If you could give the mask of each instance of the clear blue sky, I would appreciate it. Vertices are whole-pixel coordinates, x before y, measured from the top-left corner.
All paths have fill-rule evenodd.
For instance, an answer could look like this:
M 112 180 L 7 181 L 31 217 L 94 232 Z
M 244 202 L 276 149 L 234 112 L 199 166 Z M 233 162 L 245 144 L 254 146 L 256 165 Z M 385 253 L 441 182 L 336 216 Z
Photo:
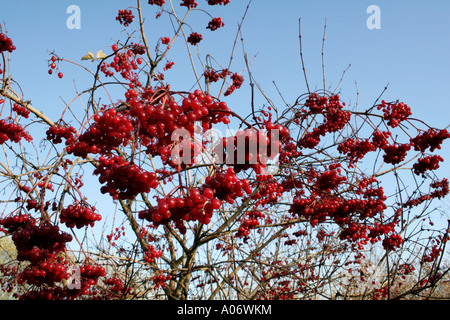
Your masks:
M 299 57 L 298 18 L 302 18 L 303 49 L 310 87 L 322 87 L 322 61 L 321 53 L 323 29 L 325 20 L 327 25 L 325 49 L 326 81 L 333 88 L 337 85 L 344 69 L 351 64 L 341 85 L 341 96 L 344 101 L 354 103 L 356 99 L 355 81 L 358 85 L 360 109 L 371 106 L 388 82 L 390 86 L 384 96 L 386 100 L 400 99 L 412 107 L 414 116 L 424 120 L 434 127 L 446 127 L 450 122 L 449 100 L 447 94 L 450 90 L 450 1 L 385 0 L 347 0 L 343 1 L 325 0 L 306 1 L 302 0 L 253 0 L 242 30 L 249 59 L 258 54 L 251 67 L 252 74 L 273 100 L 278 104 L 282 103 L 272 85 L 274 80 L 286 99 L 291 102 L 306 90 Z M 104 1 L 71 0 L 47 1 L 8 1 L 2 0 L 0 20 L 6 27 L 17 48 L 12 57 L 12 74 L 21 85 L 27 99 L 31 99 L 36 107 L 52 114 L 56 121 L 63 107 L 61 100 L 70 101 L 74 95 L 74 79 L 80 90 L 84 89 L 77 70 L 69 66 L 61 66 L 65 75 L 63 81 L 47 74 L 48 52 L 54 50 L 62 57 L 79 62 L 82 55 L 103 49 L 110 54 L 110 45 L 116 40 L 124 40 L 126 36 L 121 25 L 115 21 L 116 11 L 135 5 L 135 1 L 116 0 Z M 199 18 L 188 21 L 194 31 L 204 33 L 206 39 L 200 48 L 201 54 L 211 53 L 226 65 L 238 23 L 248 2 L 243 0 L 232 0 L 228 6 L 215 8 L 203 6 L 206 0 L 197 0 L 203 7 L 210 8 L 213 16 L 221 16 L 226 24 L 225 28 L 212 33 L 204 29 L 207 17 L 204 13 L 194 12 Z M 155 28 L 152 22 L 156 9 L 142 0 L 149 22 L 147 29 L 150 42 L 162 36 L 170 36 L 172 31 Z M 67 7 L 74 4 L 81 8 L 81 30 L 71 30 L 66 27 Z M 373 30 L 367 29 L 366 22 L 370 15 L 366 11 L 369 5 L 378 5 L 381 11 L 381 28 Z M 174 81 L 180 85 L 191 86 L 192 80 L 183 85 L 184 78 L 179 76 L 183 66 L 178 63 L 175 49 L 171 58 L 177 63 L 173 69 Z M 232 68 L 240 72 L 243 68 L 242 50 L 239 42 Z M 235 109 L 246 108 L 248 102 L 238 98 L 230 98 L 230 106 Z M 448 160 L 440 172 L 448 176 L 450 171 L 449 142 L 444 145 Z M 264 101 L 259 95 L 256 102 L 263 105 Z M 248 90 L 247 81 L 242 90 Z M 179 0 L 174 0 L 177 9 Z M 181 54 L 186 54 L 181 46 Z

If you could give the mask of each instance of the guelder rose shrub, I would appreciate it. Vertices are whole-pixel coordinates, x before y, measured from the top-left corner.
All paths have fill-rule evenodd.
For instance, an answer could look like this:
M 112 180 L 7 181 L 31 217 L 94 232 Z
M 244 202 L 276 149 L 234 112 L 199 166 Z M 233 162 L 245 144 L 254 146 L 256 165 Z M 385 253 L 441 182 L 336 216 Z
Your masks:
M 21 299 L 281 299 L 347 298 L 368 299 L 411 298 L 440 293 L 448 270 L 444 255 L 448 232 L 432 202 L 443 198 L 450 192 L 447 178 L 437 176 L 436 171 L 444 160 L 439 153 L 450 133 L 413 118 L 413 109 L 406 102 L 378 100 L 364 112 L 347 106 L 342 96 L 326 90 L 301 93 L 296 101 L 282 109 L 267 99 L 266 107 L 258 107 L 253 79 L 247 78 L 236 60 L 238 41 L 230 44 L 233 49 L 229 62 L 213 60 L 214 51 L 207 54 L 199 67 L 195 61 L 195 53 L 213 31 L 219 36 L 229 23 L 223 17 L 206 14 L 207 6 L 214 6 L 214 12 L 225 10 L 230 1 L 150 1 L 119 9 L 115 18 L 131 36 L 113 43 L 102 55 L 82 57 L 92 63 L 72 61 L 51 52 L 48 63 L 50 76 L 55 72 L 65 82 L 64 67 L 73 63 L 92 76 L 92 80 L 73 102 L 66 105 L 60 115 L 38 111 L 47 108 L 34 105 L 13 79 L 7 60 L 14 59 L 14 30 L 2 29 L 0 34 L 1 72 L 1 117 L 0 124 L 2 204 L 0 223 L 2 238 L 13 243 L 15 250 L 1 256 L 1 289 L 11 297 Z M 184 62 L 192 63 L 192 83 L 176 83 L 177 66 Z M 185 61 L 173 61 L 175 42 L 185 42 Z M 144 20 L 160 23 L 161 27 L 146 35 Z M 236 112 L 248 107 L 247 88 L 252 95 L 250 114 Z M 174 27 L 164 25 L 163 17 L 169 16 Z

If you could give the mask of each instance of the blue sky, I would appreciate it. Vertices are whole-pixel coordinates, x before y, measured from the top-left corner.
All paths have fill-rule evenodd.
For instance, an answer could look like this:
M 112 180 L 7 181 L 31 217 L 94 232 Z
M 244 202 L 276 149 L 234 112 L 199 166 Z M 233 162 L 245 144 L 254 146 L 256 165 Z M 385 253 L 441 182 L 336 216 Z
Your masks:
M 388 83 L 388 89 L 383 97 L 387 100 L 400 99 L 412 107 L 414 117 L 422 119 L 434 127 L 443 128 L 450 124 L 449 100 L 446 95 L 450 88 L 450 1 L 436 1 L 397 0 L 393 1 L 371 0 L 336 1 L 328 0 L 305 1 L 283 0 L 279 1 L 253 0 L 242 29 L 248 59 L 255 57 L 251 66 L 253 76 L 275 103 L 282 104 L 273 85 L 274 80 L 286 99 L 291 102 L 306 91 L 299 55 L 298 18 L 302 20 L 303 50 L 310 88 L 322 88 L 322 37 L 326 18 L 325 64 L 327 85 L 335 88 L 344 70 L 351 64 L 340 87 L 342 99 L 352 105 L 356 99 L 356 82 L 358 87 L 360 108 L 370 107 Z M 135 1 L 79 1 L 75 0 L 41 1 L 22 0 L 18 1 L 2 1 L 0 19 L 2 26 L 6 27 L 17 48 L 12 57 L 12 74 L 34 106 L 52 115 L 56 121 L 65 105 L 61 101 L 70 101 L 74 96 L 74 83 L 80 91 L 92 82 L 72 66 L 62 64 L 63 80 L 47 75 L 49 52 L 54 50 L 62 57 L 79 62 L 82 55 L 102 49 L 108 54 L 112 43 L 126 38 L 124 28 L 115 21 L 117 11 L 135 5 Z M 237 27 L 248 1 L 233 0 L 227 7 L 208 8 L 212 16 L 221 16 L 227 26 L 212 33 L 204 29 L 209 17 L 201 11 L 194 12 L 189 23 L 193 30 L 204 34 L 205 39 L 199 49 L 201 54 L 212 53 L 222 64 L 227 65 Z M 183 46 L 177 46 L 168 56 L 177 63 L 167 76 L 183 91 L 193 85 L 191 70 L 182 64 L 178 58 L 187 54 Z M 148 20 L 146 26 L 149 41 L 153 43 L 163 36 L 171 36 L 173 30 L 161 29 L 152 21 L 157 9 L 142 1 Z M 65 23 L 70 15 L 65 12 L 69 5 L 78 5 L 81 10 L 81 30 L 69 30 Z M 241 90 L 245 94 L 229 98 L 231 109 L 246 111 L 249 105 L 247 81 Z M 371 4 L 380 7 L 381 29 L 367 29 L 366 22 L 370 15 L 366 11 Z M 244 67 L 242 48 L 239 41 L 231 70 L 241 71 Z M 439 171 L 448 176 L 450 171 L 448 160 Z M 448 141 L 441 152 L 450 155 Z M 256 104 L 265 104 L 264 99 L 258 94 Z M 205 0 L 197 0 L 204 9 Z M 180 7 L 180 14 L 186 9 Z M 174 0 L 176 9 L 178 1 Z
M 450 25 L 447 21 L 450 10 L 450 3 L 446 1 L 302 1 L 285 0 L 281 1 L 253 0 L 242 30 L 249 58 L 257 55 L 251 67 L 252 74 L 265 90 L 272 93 L 274 80 L 286 98 L 293 99 L 306 90 L 300 67 L 298 37 L 298 19 L 302 18 L 303 48 L 310 86 L 314 87 L 322 85 L 321 52 L 323 29 L 325 18 L 327 22 L 325 50 L 326 78 L 329 85 L 334 87 L 338 82 L 343 70 L 351 63 L 341 86 L 342 99 L 354 102 L 356 95 L 355 80 L 358 84 L 361 105 L 372 103 L 387 83 L 390 85 L 385 97 L 404 101 L 414 108 L 414 114 L 438 126 L 446 126 L 449 122 L 446 116 L 450 114 L 445 94 L 450 86 Z M 31 100 L 45 108 L 55 108 L 61 101 L 58 94 L 46 94 L 59 92 L 68 99 L 73 88 L 72 80 L 80 76 L 69 66 L 62 67 L 65 77 L 64 82 L 47 75 L 48 51 L 54 50 L 63 57 L 76 61 L 88 51 L 109 50 L 112 40 L 125 39 L 123 28 L 114 20 L 118 9 L 134 5 L 136 1 L 50 1 L 40 2 L 26 0 L 20 1 L 3 1 L 1 19 L 17 47 L 13 57 L 13 74 Z M 189 23 L 195 31 L 203 32 L 208 39 L 200 49 L 202 54 L 211 52 L 226 62 L 230 52 L 237 25 L 248 2 L 233 0 L 227 7 L 211 8 L 212 14 L 222 15 L 227 27 L 214 33 L 203 30 L 207 17 L 199 11 Z M 77 4 L 81 10 L 81 30 L 69 30 L 66 26 L 67 15 L 66 10 L 70 4 Z M 381 12 L 381 30 L 369 30 L 366 26 L 367 15 L 366 10 L 370 4 L 379 5 Z M 237 70 L 243 69 L 242 50 L 238 44 L 234 65 Z M 165 34 L 163 30 L 149 31 L 149 37 L 152 41 Z M 151 21 L 156 8 L 145 5 L 147 12 Z M 176 52 L 172 57 L 176 62 Z

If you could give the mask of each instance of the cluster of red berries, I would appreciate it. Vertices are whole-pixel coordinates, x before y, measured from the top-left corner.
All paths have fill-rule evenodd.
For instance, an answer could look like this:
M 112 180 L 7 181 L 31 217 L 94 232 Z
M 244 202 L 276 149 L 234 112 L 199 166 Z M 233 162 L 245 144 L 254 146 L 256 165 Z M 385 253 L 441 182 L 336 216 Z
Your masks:
M 100 221 L 102 217 L 100 214 L 96 213 L 96 208 L 86 203 L 82 202 L 78 202 L 70 205 L 62 209 L 60 215 L 60 222 L 65 223 L 68 228 L 73 228 L 75 227 L 79 229 L 89 225 L 92 227 L 96 221 Z
M 165 45 L 168 45 L 170 42 L 170 38 L 168 37 L 162 37 L 161 39 L 161 43 Z
M 309 112 L 306 108 L 302 111 L 306 112 L 302 117 L 303 120 L 312 114 L 322 114 L 324 117 L 324 122 L 314 128 L 311 132 L 307 132 L 296 144 L 300 147 L 312 149 L 319 144 L 321 136 L 325 136 L 326 133 L 330 133 L 337 132 L 345 127 L 345 126 L 349 121 L 351 116 L 351 112 L 343 110 L 345 103 L 341 103 L 339 95 L 333 95 L 329 97 L 322 96 L 321 98 L 317 93 L 310 95 L 304 106 L 309 108 Z
M 450 133 L 446 129 L 438 130 L 433 129 L 429 129 L 422 133 L 411 139 L 411 142 L 414 147 L 414 150 L 423 152 L 430 147 L 430 152 L 432 152 L 436 149 L 441 149 L 441 145 L 444 140 L 450 138 Z
M 131 199 L 141 193 L 148 193 L 152 188 L 156 188 L 158 185 L 158 179 L 155 173 L 145 171 L 135 164 L 125 160 L 121 157 L 117 156 L 112 156 L 109 158 L 101 155 L 98 161 L 98 166 L 94 171 L 94 175 L 99 175 L 99 182 L 107 185 L 102 186 L 100 191 L 104 194 L 108 193 L 115 199 Z
M 46 137 L 47 139 L 55 144 L 60 144 L 63 140 L 61 139 L 64 139 L 69 142 L 73 140 L 76 133 L 76 132 L 75 128 L 71 126 L 59 125 L 58 124 L 48 128 L 46 132 Z
M 341 173 L 341 165 L 338 163 L 333 163 L 328 166 L 327 170 L 325 170 L 318 175 L 315 180 L 314 187 L 317 191 L 329 193 L 333 190 L 337 190 L 340 185 L 348 179 L 344 176 L 340 175 Z
M 64 260 L 60 254 L 66 247 L 66 243 L 72 241 L 72 236 L 64 232 L 61 232 L 58 226 L 51 225 L 44 223 L 38 224 L 37 220 L 27 215 L 20 214 L 1 219 L 0 224 L 4 227 L 5 231 L 12 235 L 12 240 L 17 250 L 17 261 L 27 261 L 30 263 L 18 276 L 18 284 L 26 283 L 31 286 L 27 292 L 18 297 L 22 299 L 54 298 L 53 292 L 54 288 L 50 288 L 56 283 L 69 278 L 67 271 L 67 267 L 68 261 Z
M 203 39 L 202 35 L 196 32 L 192 32 L 187 39 L 188 42 L 192 45 L 196 45 Z
M 6 51 L 10 52 L 10 53 L 16 49 L 16 48 L 11 39 L 12 38 L 7 37 L 4 33 L 0 33 L 0 53 L 2 53 Z
M 245 194 L 251 194 L 252 189 L 247 179 L 239 179 L 236 174 L 234 168 L 228 168 L 225 173 L 221 172 L 216 172 L 213 176 L 209 176 L 205 179 L 205 183 L 203 185 L 204 188 L 213 190 L 215 198 L 228 202 L 228 203 L 233 204 L 238 197 L 242 197 Z
M 28 118 L 30 113 L 30 112 L 27 108 L 23 107 L 16 103 L 14 103 L 13 106 L 13 111 L 17 113 L 19 115 L 25 118 Z
M 273 204 L 278 202 L 278 200 L 283 194 L 286 190 L 283 185 L 283 183 L 281 183 L 275 179 L 270 175 L 259 175 L 255 177 L 258 184 L 258 188 L 254 188 L 256 192 L 252 194 L 251 198 L 256 200 L 255 206 L 264 206 L 268 204 Z
M 25 283 L 25 282 L 30 285 L 42 286 L 44 284 L 53 287 L 56 283 L 60 282 L 64 279 L 68 280 L 70 276 L 67 272 L 67 266 L 65 261 L 61 262 L 57 262 L 56 259 L 48 259 L 40 263 L 30 264 L 25 270 L 21 272 L 18 278 L 18 284 L 21 285 Z
M 58 68 L 57 67 L 56 63 L 57 59 L 57 57 L 55 56 L 53 56 L 51 57 L 50 68 L 48 72 L 50 75 L 53 74 L 53 71 Z M 63 74 L 62 72 L 58 72 L 58 78 L 63 78 Z
M 148 263 L 153 263 L 154 261 L 162 256 L 162 254 L 161 250 L 157 250 L 153 245 L 149 244 L 147 249 L 144 254 L 144 261 Z
M 409 106 L 402 102 L 389 103 L 383 100 L 382 100 L 381 104 L 377 106 L 378 110 L 382 109 L 383 113 L 383 120 L 388 121 L 387 124 L 393 128 L 397 127 L 401 122 L 407 120 L 410 115 L 412 114 L 411 110 Z
M 139 212 L 139 218 L 148 220 L 156 226 L 168 224 L 172 220 L 183 235 L 186 231 L 186 227 L 184 225 L 184 221 L 197 221 L 203 224 L 209 224 L 211 220 L 214 209 L 218 209 L 222 203 L 216 199 L 213 199 L 213 195 L 211 191 L 206 188 L 202 190 L 197 188 L 194 188 L 190 190 L 188 195 L 184 197 L 167 197 L 158 199 L 158 205 L 149 209 L 143 210 Z
M 184 6 L 188 8 L 196 8 L 197 6 L 197 4 L 195 0 L 181 0 L 180 6 Z
M 19 229 L 12 234 L 12 239 L 18 251 L 17 260 L 20 261 L 29 261 L 33 263 L 46 259 L 50 254 L 59 252 L 65 249 L 65 243 L 72 241 L 72 236 L 64 232 L 61 232 L 58 226 L 50 225 L 39 225 L 29 224 L 25 227 Z
M 231 71 L 230 73 L 229 69 L 215 70 L 214 70 L 210 68 L 204 72 L 203 75 L 208 83 L 213 83 L 219 81 L 219 79 L 224 79 L 229 75 L 231 75 Z
M 23 137 L 26 141 L 30 142 L 33 138 L 26 132 L 22 126 L 17 123 L 16 123 L 11 119 L 1 119 L 0 122 L 0 144 L 2 144 L 9 140 L 13 142 L 18 143 Z
M 169 62 L 168 61 L 163 69 L 165 71 L 166 71 L 172 68 L 172 66 L 176 63 L 172 61 Z
M 159 275 L 155 275 L 153 276 L 154 288 L 155 289 L 159 287 L 165 288 L 166 286 L 166 282 L 172 279 L 172 277 L 169 273 L 168 275 L 161 274 Z
M 102 281 L 105 286 L 107 286 L 107 291 L 109 292 L 103 295 L 107 295 L 109 300 L 113 298 L 118 295 L 123 295 L 128 293 L 131 291 L 131 287 L 126 287 L 121 279 L 117 277 L 111 277 L 107 278 Z
M 165 0 L 148 0 L 148 4 L 152 5 L 156 5 L 162 7 L 165 2 Z
M 399 164 L 401 162 L 405 160 L 408 151 L 410 150 L 411 146 L 408 142 L 407 144 L 399 144 L 387 145 L 382 148 L 384 152 L 383 158 L 385 163 L 395 164 Z
M 229 77 L 231 77 L 232 83 L 230 87 L 228 88 L 224 94 L 224 96 L 228 96 L 232 94 L 235 90 L 240 88 L 242 85 L 244 81 L 244 77 L 236 73 L 234 73 Z
M 246 213 L 241 221 L 241 222 L 240 226 L 236 234 L 236 237 L 241 238 L 246 238 L 250 234 L 251 230 L 259 226 L 259 219 L 264 219 L 265 217 L 264 213 L 262 211 L 252 210 L 253 211 L 246 212 Z
M 214 101 L 212 97 L 204 94 L 199 90 L 195 90 L 194 92 L 187 95 L 182 101 L 181 105 L 171 99 L 168 103 L 154 104 L 148 104 L 143 100 L 141 101 L 136 98 L 129 99 L 130 109 L 130 115 L 137 118 L 140 129 L 140 137 L 142 145 L 147 148 L 147 153 L 154 155 L 152 156 L 160 155 L 164 163 L 177 167 L 180 163 L 173 162 L 171 158 L 171 146 L 175 145 L 180 141 L 173 141 L 173 133 L 181 132 L 185 129 L 190 137 L 180 137 L 180 139 L 189 139 L 184 143 L 191 143 L 193 149 L 198 144 L 194 144 L 191 138 L 194 137 L 196 126 L 195 122 L 200 121 L 205 131 L 211 128 L 212 124 L 221 122 L 225 124 L 229 123 L 229 109 L 226 103 Z M 197 153 L 191 151 L 191 158 L 184 162 L 183 165 L 191 165 L 194 163 L 193 158 Z
M 130 46 L 127 50 L 121 51 L 118 50 L 118 44 L 113 44 L 112 49 L 115 53 L 114 57 L 112 62 L 108 64 L 104 62 L 101 66 L 101 70 L 107 77 L 113 75 L 114 73 L 112 70 L 119 73 L 125 79 L 129 80 L 133 82 L 137 81 L 138 75 L 134 71 L 138 69 L 138 65 L 142 63 L 142 58 L 136 56 L 146 51 L 140 45 L 134 44 Z
M 368 139 L 353 138 L 349 138 L 339 144 L 338 148 L 337 148 L 340 153 L 348 156 L 349 162 L 349 167 L 351 167 L 357 162 L 365 156 L 369 152 L 377 150 L 372 142 Z
M 132 138 L 132 134 L 133 126 L 129 118 L 126 114 L 117 112 L 113 107 L 102 112 L 102 114 L 98 113 L 93 116 L 94 122 L 84 133 L 79 136 L 77 140 L 68 140 L 67 153 L 86 158 L 89 153 L 96 154 L 100 153 L 107 154 L 119 146 L 126 146 Z
M 434 156 L 428 156 L 420 158 L 419 158 L 417 162 L 413 164 L 413 170 L 416 175 L 420 175 L 425 173 L 426 171 L 431 170 L 435 170 L 439 168 L 439 162 L 445 161 L 444 160 L 441 156 L 437 155 L 432 155 Z
M 226 5 L 230 3 L 230 0 L 208 0 L 208 4 L 211 5 Z
M 221 18 L 222 17 L 216 17 L 214 18 L 208 22 L 208 24 L 206 28 L 212 30 L 210 31 L 214 31 L 221 27 L 223 27 L 225 25 Z
M 118 15 L 116 18 L 117 21 L 119 21 L 119 23 L 125 26 L 127 26 L 131 24 L 133 22 L 134 16 L 131 10 L 125 9 L 124 10 L 120 10 L 118 11 Z

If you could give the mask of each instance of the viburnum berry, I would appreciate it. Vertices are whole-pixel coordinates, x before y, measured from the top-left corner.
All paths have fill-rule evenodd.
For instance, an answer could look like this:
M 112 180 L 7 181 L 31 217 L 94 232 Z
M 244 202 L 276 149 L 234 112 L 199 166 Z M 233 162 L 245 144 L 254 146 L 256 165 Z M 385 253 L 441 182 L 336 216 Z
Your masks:
M 187 39 L 188 42 L 192 45 L 196 45 L 203 39 L 202 35 L 196 32 L 192 32 Z
M 79 202 L 70 205 L 67 207 L 62 209 L 60 215 L 60 219 L 61 223 L 65 223 L 68 228 L 73 228 L 75 227 L 79 229 L 89 225 L 92 227 L 96 221 L 101 221 L 101 215 L 96 212 L 96 208 L 87 204 L 83 202 Z
M 149 0 L 148 3 L 148 4 L 152 5 L 156 5 L 162 7 L 165 2 L 165 0 Z
M 119 23 L 125 26 L 127 26 L 131 24 L 133 22 L 134 16 L 131 10 L 125 9 L 124 10 L 120 10 L 118 11 L 118 15 L 116 18 L 117 21 L 119 21 Z M 115 49 L 114 51 L 116 51 Z
M 27 108 L 23 107 L 16 103 L 14 103 L 13 106 L 13 111 L 17 113 L 19 115 L 25 118 L 28 118 L 30 113 L 30 112 Z
M 383 156 L 384 162 L 392 164 L 397 164 L 403 161 L 404 161 L 408 151 L 410 150 L 411 146 L 410 144 L 396 144 L 392 145 L 387 145 L 382 148 L 385 153 Z
M 208 0 L 208 4 L 211 5 L 226 5 L 230 3 L 230 0 Z
M 197 4 L 195 0 L 181 0 L 180 6 L 184 6 L 188 8 L 196 8 L 197 6 Z
M 434 156 L 428 156 L 420 158 L 419 158 L 417 162 L 413 164 L 413 170 L 416 175 L 420 175 L 425 173 L 426 171 L 431 170 L 435 170 L 439 168 L 439 162 L 445 161 L 444 160 L 441 156 L 437 155 L 432 155 Z
M 17 143 L 23 138 L 28 142 L 32 140 L 32 137 L 26 132 L 25 131 L 23 127 L 16 123 L 11 119 L 1 119 L 0 122 L 0 144 L 2 144 L 9 140 L 13 142 Z
M 397 127 L 401 122 L 407 120 L 410 115 L 412 114 L 411 110 L 409 106 L 402 102 L 389 103 L 383 100 L 382 100 L 381 104 L 377 106 L 378 110 L 382 109 L 383 113 L 383 119 L 389 122 L 386 123 L 393 128 Z
M 441 149 L 441 145 L 444 140 L 450 138 L 450 133 L 446 129 L 438 130 L 433 129 L 429 129 L 422 133 L 411 139 L 411 143 L 414 148 L 414 150 L 424 152 L 429 148 L 431 153 L 436 149 Z
M 46 136 L 47 140 L 51 141 L 55 144 L 61 143 L 63 138 L 68 142 L 73 141 L 76 130 L 71 126 L 62 125 L 56 124 L 58 125 L 51 126 L 46 132 Z
M 170 42 L 170 38 L 168 37 L 165 37 L 161 38 L 161 43 L 165 45 L 168 45 Z
M 214 31 L 221 27 L 223 27 L 225 25 L 221 18 L 222 17 L 216 17 L 209 21 L 207 27 L 205 28 L 212 30 L 210 31 Z
M 3 33 L 0 33 L 0 53 L 7 51 L 11 53 L 12 52 L 17 48 L 13 45 L 13 44 L 12 40 Z

